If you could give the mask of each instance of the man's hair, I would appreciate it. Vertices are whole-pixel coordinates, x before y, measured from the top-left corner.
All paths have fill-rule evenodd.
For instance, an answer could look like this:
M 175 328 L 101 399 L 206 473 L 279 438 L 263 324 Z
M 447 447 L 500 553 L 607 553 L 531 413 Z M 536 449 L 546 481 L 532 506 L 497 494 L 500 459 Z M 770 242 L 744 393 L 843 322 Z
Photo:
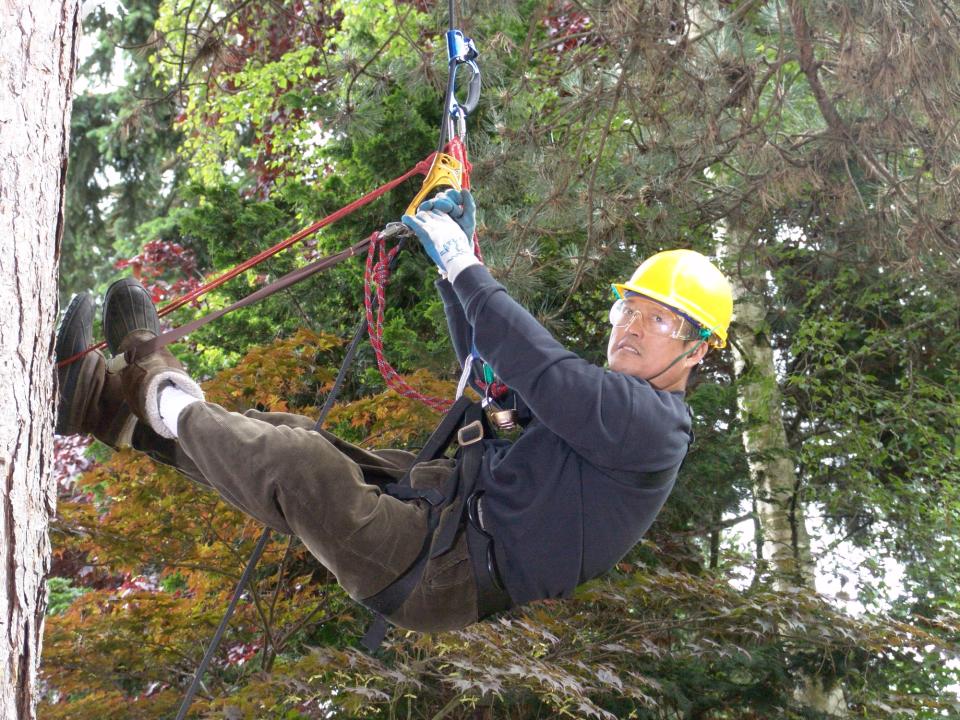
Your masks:
M 701 379 L 700 366 L 700 362 L 691 367 L 686 381 L 685 392 L 691 392 L 699 383 Z

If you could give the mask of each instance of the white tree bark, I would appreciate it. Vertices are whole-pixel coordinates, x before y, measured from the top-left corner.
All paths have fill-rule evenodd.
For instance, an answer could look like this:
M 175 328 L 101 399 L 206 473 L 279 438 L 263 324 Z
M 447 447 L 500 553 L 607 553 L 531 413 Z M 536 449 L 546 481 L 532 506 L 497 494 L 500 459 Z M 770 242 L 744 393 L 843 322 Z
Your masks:
M 52 481 L 54 397 L 53 343 L 57 293 L 56 269 L 64 217 L 64 197 L 72 91 L 79 27 L 79 0 L 1 0 L 0 5 L 0 396 L 3 402 L 0 418 L 0 650 L 0 716 L 6 720 L 25 720 L 35 718 L 38 670 L 45 605 L 45 576 L 49 566 L 48 519 L 55 509 L 56 489 Z
M 766 310 L 761 297 L 745 288 L 744 281 L 757 288 L 765 288 L 767 282 L 762 272 L 744 255 L 739 262 L 741 276 L 732 278 L 735 297 L 735 341 L 732 345 L 738 388 L 738 405 L 744 426 L 743 441 L 753 485 L 760 523 L 764 558 L 770 561 L 778 589 L 794 586 L 815 589 L 814 570 L 802 501 L 798 494 L 798 481 L 788 444 L 782 416 L 783 405 L 776 370 L 774 354 L 766 328 Z
M 734 288 L 735 312 L 732 347 L 738 387 L 738 403 L 743 424 L 743 442 L 754 489 L 760 528 L 762 553 L 773 569 L 775 587 L 781 590 L 798 586 L 815 593 L 815 565 L 811 552 L 804 506 L 783 420 L 783 406 L 773 349 L 769 338 L 763 297 L 747 288 L 767 288 L 768 281 L 748 250 L 740 254 L 738 265 L 741 274 L 731 277 Z M 801 676 L 795 698 L 803 705 L 835 717 L 844 717 L 848 714 L 842 686 L 824 684 L 819 676 Z M 746 249 L 750 245 L 731 231 L 729 247 Z

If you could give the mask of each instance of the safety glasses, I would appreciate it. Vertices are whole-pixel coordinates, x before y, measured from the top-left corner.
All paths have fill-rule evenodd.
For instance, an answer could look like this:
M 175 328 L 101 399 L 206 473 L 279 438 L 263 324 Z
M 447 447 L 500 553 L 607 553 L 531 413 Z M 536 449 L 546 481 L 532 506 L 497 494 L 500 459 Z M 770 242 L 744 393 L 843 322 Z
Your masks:
M 683 340 L 690 340 L 697 339 L 699 335 L 696 328 L 684 318 L 656 303 L 632 298 L 629 303 L 623 299 L 616 300 L 610 309 L 609 318 L 611 324 L 615 327 L 628 327 L 637 320 L 644 332 L 664 337 Z

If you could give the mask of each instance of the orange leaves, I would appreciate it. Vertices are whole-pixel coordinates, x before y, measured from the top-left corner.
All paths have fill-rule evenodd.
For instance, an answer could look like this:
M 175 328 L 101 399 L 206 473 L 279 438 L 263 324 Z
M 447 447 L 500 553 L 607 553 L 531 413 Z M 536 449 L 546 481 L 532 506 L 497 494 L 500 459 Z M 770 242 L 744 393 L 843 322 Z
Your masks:
M 229 410 L 241 411 L 253 407 L 267 411 L 289 412 L 304 404 L 306 397 L 313 398 L 320 392 L 330 389 L 336 372 L 328 366 L 318 364 L 318 358 L 329 357 L 330 351 L 342 344 L 340 340 L 332 336 L 316 333 L 308 329 L 301 329 L 289 338 L 279 340 L 269 345 L 252 348 L 235 367 L 221 372 L 203 385 L 209 401 L 220 404 Z
M 425 440 L 441 416 L 418 401 L 403 397 L 390 389 L 379 394 L 334 407 L 329 414 L 326 426 L 335 432 L 347 428 L 351 430 L 345 438 L 369 448 L 415 446 Z M 438 380 L 424 371 L 418 371 L 408 376 L 411 383 L 425 394 L 442 397 L 452 397 L 455 390 L 455 384 Z
M 71 560 L 58 563 L 73 584 L 87 589 L 63 614 L 48 618 L 42 670 L 49 690 L 42 709 L 43 717 L 92 720 L 104 717 L 161 718 L 174 716 L 177 701 L 224 609 L 262 527 L 219 499 L 213 492 L 131 450 L 118 451 L 78 479 L 72 500 L 61 502 L 54 530 L 55 553 Z M 300 544 L 275 535 L 259 564 L 256 582 L 247 590 L 205 684 L 214 694 L 230 699 L 207 706 L 252 708 L 291 707 L 311 718 L 321 712 L 315 699 L 310 709 L 283 698 L 289 675 L 250 677 L 261 669 L 296 667 L 300 657 L 308 664 L 315 660 L 306 647 L 344 647 L 361 635 L 366 616 L 336 585 L 333 577 Z M 252 348 L 234 368 L 223 371 L 203 385 L 209 399 L 237 412 L 251 407 L 315 415 L 317 402 L 332 388 L 341 340 L 303 329 L 266 347 Z M 417 444 L 429 434 L 438 416 L 416 402 L 388 391 L 335 406 L 327 425 L 336 432 L 371 447 Z M 427 393 L 451 397 L 454 385 L 417 372 L 412 380 Z M 358 679 L 356 693 L 346 693 L 347 702 L 362 707 L 363 683 Z M 387 690 L 372 690 L 375 701 L 383 701 Z

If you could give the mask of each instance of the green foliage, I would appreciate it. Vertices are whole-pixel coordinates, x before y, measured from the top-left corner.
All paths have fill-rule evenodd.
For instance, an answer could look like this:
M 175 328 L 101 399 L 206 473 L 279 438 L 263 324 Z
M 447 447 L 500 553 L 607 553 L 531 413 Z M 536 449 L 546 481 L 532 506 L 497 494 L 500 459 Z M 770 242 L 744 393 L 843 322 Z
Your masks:
M 916 283 L 914 278 L 900 271 L 888 271 L 879 263 L 818 261 L 812 251 L 791 248 L 778 271 L 786 292 L 803 299 L 783 317 L 790 326 L 790 349 L 793 359 L 787 392 L 796 415 L 810 419 L 794 433 L 799 462 L 813 497 L 821 503 L 830 522 L 860 547 L 883 548 L 883 555 L 899 558 L 908 568 L 902 601 L 924 615 L 936 611 L 925 596 L 958 566 L 954 543 L 944 541 L 955 528 L 960 461 L 954 450 L 960 430 L 956 360 L 950 349 L 960 347 L 960 320 L 954 300 Z M 805 264 L 820 280 L 814 285 L 796 289 L 792 277 L 797 264 Z
M 88 591 L 85 588 L 74 586 L 70 578 L 60 577 L 49 577 L 46 582 L 47 590 L 47 615 L 56 615 L 65 612 L 72 602 Z
M 187 103 L 185 115 L 181 128 L 186 138 L 179 151 L 191 158 L 191 178 L 198 182 L 211 185 L 224 181 L 223 166 L 225 157 L 237 158 L 244 162 L 256 159 L 260 149 L 240 143 L 240 135 L 253 132 L 258 140 L 264 140 L 262 129 L 249 129 L 243 126 L 253 118 L 264 118 L 277 111 L 313 109 L 314 93 L 292 89 L 299 79 L 312 80 L 322 72 L 315 64 L 316 48 L 308 46 L 290 51 L 277 61 L 258 66 L 248 65 L 232 74 L 231 81 L 237 88 L 236 92 L 219 96 L 214 103 L 210 97 L 196 96 Z M 274 157 L 264 162 L 267 170 L 286 169 L 294 158 L 303 163 L 303 171 L 312 173 L 319 163 L 310 146 L 317 132 L 310 122 L 301 121 L 271 132 L 270 139 Z M 205 122 L 205 116 L 216 113 L 219 121 L 213 125 Z M 275 98 L 277 90 L 285 92 Z
M 872 613 L 856 620 L 802 588 L 778 593 L 761 557 L 734 544 L 724 528 L 732 516 L 746 516 L 755 497 L 743 450 L 731 353 L 711 353 L 690 398 L 697 436 L 674 492 L 651 534 L 615 571 L 564 602 L 539 603 L 459 633 L 428 636 L 393 634 L 386 658 L 372 659 L 353 649 L 367 619 L 302 547 L 274 540 L 195 710 L 207 717 L 460 717 L 813 718 L 793 695 L 802 676 L 841 683 L 852 715 L 931 718 L 956 715 L 956 671 L 943 659 L 956 654 L 960 442 L 957 284 L 954 101 L 960 81 L 955 21 L 930 4 L 703 3 L 684 9 L 675 3 L 571 3 L 559 1 L 471 5 L 462 26 L 480 45 L 485 88 L 469 137 L 484 259 L 497 278 L 566 344 L 591 362 L 603 362 L 610 286 L 654 250 L 685 245 L 710 253 L 727 237 L 746 238 L 723 262 L 767 308 L 759 330 L 777 351 L 781 412 L 798 478 L 793 502 L 823 521 L 815 526 L 828 570 L 841 540 L 862 552 L 860 573 L 879 577 L 851 591 Z M 131 59 L 122 86 L 106 94 L 83 93 L 76 105 L 62 291 L 105 285 L 115 259 L 136 256 L 150 242 L 175 243 L 195 253 L 198 276 L 209 278 L 408 169 L 434 149 L 445 70 L 441 37 L 445 4 L 368 2 L 190 3 L 128 3 L 123 19 L 96 10 L 87 24 L 126 45 L 149 44 Z M 44 643 L 45 718 L 170 717 L 260 529 L 207 492 L 131 453 L 118 453 L 80 480 L 74 498 L 62 504 L 53 542 L 60 558 L 82 558 L 88 571 L 66 581 Z M 175 350 L 225 407 L 317 413 L 362 304 L 362 261 L 356 260 L 194 334 Z M 410 248 L 390 284 L 385 335 L 389 359 L 430 395 L 449 395 L 456 371 L 429 260 Z M 363 349 L 327 427 L 366 447 L 418 446 L 436 416 L 384 390 L 370 351 Z M 284 272 L 352 243 L 399 216 L 417 188 L 414 181 L 172 316 L 176 324 L 234 301 Z M 110 70 L 113 48 L 103 35 L 85 74 Z M 904 563 L 904 582 L 884 587 L 881 565 L 892 557 Z M 761 268 L 761 278 L 740 271 L 746 263 Z
M 77 71 L 83 81 L 73 102 L 66 206 L 67 212 L 60 262 L 61 305 L 71 293 L 99 287 L 110 271 L 118 250 L 140 224 L 168 211 L 181 173 L 173 155 L 180 138 L 171 125 L 176 110 L 172 101 L 148 74 L 144 53 L 136 51 L 149 41 L 157 14 L 158 0 L 131 0 L 122 15 L 113 15 L 101 4 L 84 17 L 84 36 L 92 39 L 93 51 Z

